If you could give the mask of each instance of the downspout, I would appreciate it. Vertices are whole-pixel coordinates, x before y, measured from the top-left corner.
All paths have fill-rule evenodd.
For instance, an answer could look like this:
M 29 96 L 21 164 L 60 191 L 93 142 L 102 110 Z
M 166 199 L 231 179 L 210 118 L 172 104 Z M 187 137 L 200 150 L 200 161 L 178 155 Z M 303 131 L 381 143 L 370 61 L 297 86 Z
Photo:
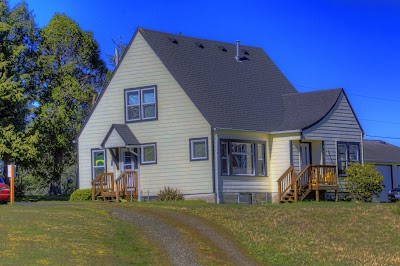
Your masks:
M 138 148 L 138 156 L 137 154 L 138 160 L 138 202 L 141 202 L 142 195 L 141 184 L 141 178 L 140 169 L 141 155 L 140 157 L 141 153 L 141 148 Z
M 218 133 L 215 133 L 215 184 L 217 200 L 217 204 L 220 204 L 219 189 L 219 158 L 218 160 L 219 156 L 218 152 L 219 150 L 219 140 Z M 214 132 L 216 132 L 216 128 L 214 128 Z

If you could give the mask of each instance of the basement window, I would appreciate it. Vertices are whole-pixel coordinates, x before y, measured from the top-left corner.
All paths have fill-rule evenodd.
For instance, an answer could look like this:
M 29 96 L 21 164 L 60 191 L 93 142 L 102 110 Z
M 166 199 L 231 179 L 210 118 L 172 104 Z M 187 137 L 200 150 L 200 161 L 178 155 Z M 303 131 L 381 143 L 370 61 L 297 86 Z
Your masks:
M 157 119 L 157 101 L 156 86 L 152 87 L 149 87 L 133 89 L 129 89 L 125 90 L 125 122 L 133 122 L 149 120 L 153 120 Z

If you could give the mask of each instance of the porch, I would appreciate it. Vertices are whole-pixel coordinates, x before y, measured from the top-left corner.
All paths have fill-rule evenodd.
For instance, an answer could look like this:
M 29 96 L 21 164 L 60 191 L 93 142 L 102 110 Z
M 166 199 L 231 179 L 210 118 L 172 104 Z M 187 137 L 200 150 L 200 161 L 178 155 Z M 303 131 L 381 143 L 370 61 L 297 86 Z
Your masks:
M 92 182 L 92 200 L 115 201 L 119 203 L 120 199 L 130 200 L 130 201 L 138 199 L 138 170 L 126 170 L 115 179 L 114 178 L 114 173 L 103 173 L 98 175 Z
M 320 200 L 320 194 L 324 193 L 327 191 L 335 191 L 335 200 L 338 201 L 338 186 L 337 169 L 336 165 L 319 165 L 307 164 L 296 176 L 294 166 L 290 166 L 287 170 L 278 180 L 278 200 L 280 203 L 287 202 L 295 202 L 302 201 L 313 196 L 317 202 Z

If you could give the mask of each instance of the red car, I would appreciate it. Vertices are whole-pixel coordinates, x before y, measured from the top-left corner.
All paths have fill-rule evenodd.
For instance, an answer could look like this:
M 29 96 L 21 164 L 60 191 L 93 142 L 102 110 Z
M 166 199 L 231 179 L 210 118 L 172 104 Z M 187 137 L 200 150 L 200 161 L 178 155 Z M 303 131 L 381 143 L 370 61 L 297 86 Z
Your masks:
M 6 185 L 4 181 L 0 176 L 0 203 L 7 203 L 9 201 L 10 195 L 10 189 L 8 185 L 7 184 Z

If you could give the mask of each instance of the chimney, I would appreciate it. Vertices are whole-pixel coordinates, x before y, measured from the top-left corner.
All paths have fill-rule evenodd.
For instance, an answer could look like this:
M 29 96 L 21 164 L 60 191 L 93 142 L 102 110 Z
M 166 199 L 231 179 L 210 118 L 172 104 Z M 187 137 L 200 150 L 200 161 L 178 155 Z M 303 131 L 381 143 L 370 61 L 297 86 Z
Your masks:
M 235 58 L 237 62 L 242 62 L 240 56 L 240 41 L 238 40 L 236 40 L 236 54 Z
M 117 66 L 119 62 L 119 59 L 118 48 L 115 48 L 115 66 Z

